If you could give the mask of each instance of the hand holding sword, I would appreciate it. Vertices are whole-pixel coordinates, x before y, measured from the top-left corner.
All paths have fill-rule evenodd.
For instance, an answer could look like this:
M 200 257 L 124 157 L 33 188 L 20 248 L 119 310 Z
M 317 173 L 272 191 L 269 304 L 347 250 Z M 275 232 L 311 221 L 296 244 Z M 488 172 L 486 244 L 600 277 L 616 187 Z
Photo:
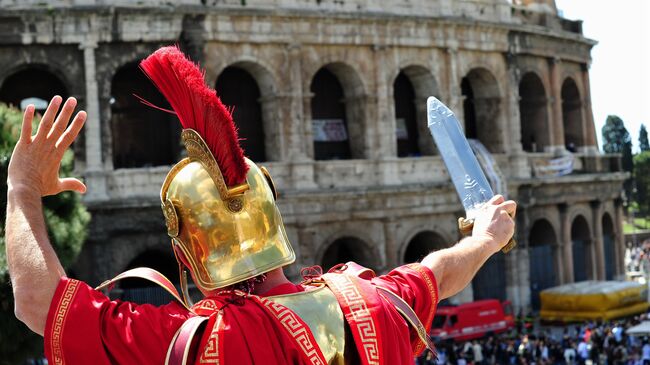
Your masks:
M 493 207 L 508 203 L 499 195 L 495 196 L 466 139 L 460 128 L 460 124 L 451 110 L 434 97 L 428 97 L 427 102 L 427 109 L 428 127 L 437 145 L 452 181 L 466 212 L 466 218 L 459 218 L 459 229 L 463 234 L 467 234 L 473 230 L 478 211 L 484 209 L 491 209 L 493 214 L 501 214 L 495 211 Z M 513 237 L 501 250 L 506 253 L 517 245 Z M 514 218 L 515 211 L 511 212 L 504 206 L 509 215 Z

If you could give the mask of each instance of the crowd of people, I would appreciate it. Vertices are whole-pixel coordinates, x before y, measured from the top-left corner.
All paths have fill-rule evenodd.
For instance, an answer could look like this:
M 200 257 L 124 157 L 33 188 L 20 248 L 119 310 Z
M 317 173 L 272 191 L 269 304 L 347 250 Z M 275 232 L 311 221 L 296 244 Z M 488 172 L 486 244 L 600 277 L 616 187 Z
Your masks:
M 437 343 L 437 356 L 427 352 L 415 361 L 416 365 L 489 365 L 493 364 L 506 365 L 569 365 L 574 364 L 587 365 L 591 364 L 614 365 L 650 365 L 650 344 L 647 337 L 631 336 L 626 334 L 626 329 L 648 319 L 648 314 L 633 318 L 614 322 L 571 325 L 562 328 L 552 327 L 540 327 L 530 331 L 515 329 L 511 332 L 465 342 L 443 341 Z

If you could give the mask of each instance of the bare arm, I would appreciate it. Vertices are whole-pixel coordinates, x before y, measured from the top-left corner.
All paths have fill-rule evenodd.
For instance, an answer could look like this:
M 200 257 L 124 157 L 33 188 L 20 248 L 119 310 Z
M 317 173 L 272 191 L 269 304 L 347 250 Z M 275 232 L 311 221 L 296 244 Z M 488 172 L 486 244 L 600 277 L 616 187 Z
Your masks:
M 48 310 L 58 282 L 65 272 L 48 239 L 43 213 L 41 198 L 47 195 L 54 195 L 67 190 L 85 192 L 85 186 L 77 179 L 60 179 L 58 173 L 63 154 L 78 134 L 85 120 L 85 112 L 78 113 L 70 125 L 68 123 L 76 105 L 74 97 L 67 100 L 55 122 L 54 120 L 62 101 L 57 95 L 52 100 L 41 121 L 36 135 L 32 137 L 32 121 L 35 107 L 30 104 L 25 111 L 20 139 L 15 148 L 9 165 L 7 185 L 6 249 L 8 264 L 14 295 L 16 316 L 35 332 L 43 335 Z
M 497 195 L 484 207 L 475 220 L 472 236 L 462 240 L 453 247 L 433 252 L 424 258 L 422 264 L 432 270 L 438 283 L 439 298 L 444 299 L 456 294 L 468 285 L 482 265 L 495 253 L 505 246 L 514 233 L 514 223 L 513 218 L 516 211 L 516 203 L 512 201 L 504 201 L 503 196 Z

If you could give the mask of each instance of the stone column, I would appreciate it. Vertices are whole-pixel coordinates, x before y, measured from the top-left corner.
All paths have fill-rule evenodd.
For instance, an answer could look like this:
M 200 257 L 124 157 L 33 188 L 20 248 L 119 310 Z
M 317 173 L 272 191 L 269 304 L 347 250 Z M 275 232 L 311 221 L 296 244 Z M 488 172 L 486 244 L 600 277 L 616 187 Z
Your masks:
M 376 93 L 377 97 L 374 107 L 376 115 L 376 120 L 370 120 L 370 124 L 374 122 L 377 131 L 379 143 L 377 147 L 376 155 L 380 158 L 393 157 L 397 156 L 395 131 L 396 129 L 396 124 L 394 112 L 390 113 L 389 105 L 393 105 L 393 101 L 389 99 L 390 92 L 387 78 L 386 55 L 387 51 L 385 46 L 374 45 L 372 48 L 374 56 Z
M 591 101 L 590 82 L 589 78 L 588 65 L 584 64 L 582 67 L 582 71 L 581 75 L 583 80 L 584 94 L 582 106 L 585 125 L 585 152 L 595 155 L 599 153 L 597 144 L 597 140 L 592 108 Z
M 505 255 L 506 283 L 506 297 L 511 300 L 514 307 L 520 308 L 521 304 L 520 301 L 521 297 L 520 288 L 518 281 L 518 277 L 520 266 L 518 261 L 519 259 L 519 251 L 521 251 L 521 243 L 519 240 L 517 248 L 516 248 Z
M 625 242 L 625 238 L 623 232 L 623 226 L 622 226 L 624 218 L 623 209 L 622 199 L 618 198 L 614 200 L 615 212 L 614 234 L 615 236 L 615 277 L 620 280 L 625 278 L 625 267 L 624 260 L 626 243 Z
M 313 139 L 310 120 L 311 116 L 311 110 L 310 105 L 312 94 L 303 90 L 301 45 L 296 43 L 287 45 L 289 77 L 289 89 L 285 92 L 286 100 L 285 104 L 289 115 L 285 118 L 286 126 L 282 132 L 286 146 L 286 154 L 282 157 L 289 163 L 292 187 L 298 189 L 307 189 L 316 187 L 314 179 L 313 148 Z
M 560 151 L 564 151 L 565 149 L 564 130 L 562 108 L 561 86 L 561 60 L 558 58 L 549 59 L 549 61 L 551 80 L 551 86 L 550 97 L 552 104 L 551 127 L 553 132 L 551 142 L 548 148 L 549 152 Z
M 386 267 L 390 269 L 398 266 L 402 263 L 401 261 L 401 257 L 399 257 L 399 244 L 396 239 L 396 220 L 393 218 L 388 218 L 383 220 L 383 224 L 385 240 L 385 247 Z
M 97 47 L 97 41 L 93 36 L 89 35 L 78 47 L 83 51 L 84 59 L 84 71 L 86 95 L 86 104 L 87 118 L 84 129 L 85 131 L 85 151 L 86 165 L 84 175 L 88 189 L 84 198 L 87 202 L 108 200 L 106 178 L 102 163 L 102 151 L 101 128 L 98 88 L 96 77 L 96 71 L 95 50 Z
M 519 81 L 520 77 L 515 56 L 509 54 L 508 57 L 507 68 L 508 82 L 506 91 L 507 95 L 506 99 L 508 104 L 506 110 L 507 115 L 506 122 L 508 124 L 505 128 L 501 128 L 504 132 L 504 149 L 511 154 L 519 154 L 523 153 L 523 149 L 521 139 L 521 120 L 519 106 L 520 95 L 519 94 Z
M 460 84 L 460 80 L 458 66 L 458 52 L 456 44 L 451 44 L 447 50 L 447 57 L 449 81 L 447 93 L 449 98 L 448 105 L 452 111 L 453 111 L 464 128 L 464 122 L 463 99 Z
M 563 284 L 574 282 L 573 267 L 573 254 L 572 250 L 571 227 L 570 217 L 568 215 L 568 206 L 562 203 L 559 207 L 561 223 L 561 240 L 560 244 L 561 248 L 561 261 L 560 283 Z
M 592 216 L 593 236 L 592 241 L 594 248 L 592 256 L 594 259 L 593 271 L 597 280 L 605 280 L 605 268 L 604 247 L 602 223 L 602 204 L 600 200 L 595 200 L 590 203 L 592 212 Z

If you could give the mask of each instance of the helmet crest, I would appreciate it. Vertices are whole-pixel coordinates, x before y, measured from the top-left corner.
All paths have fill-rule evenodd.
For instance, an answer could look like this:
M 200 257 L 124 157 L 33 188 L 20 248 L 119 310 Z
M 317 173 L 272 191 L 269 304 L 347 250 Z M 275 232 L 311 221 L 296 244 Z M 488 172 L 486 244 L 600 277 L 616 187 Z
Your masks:
M 140 63 L 140 67 L 170 103 L 183 128 L 195 130 L 206 143 L 219 166 L 226 184 L 230 187 L 245 182 L 248 166 L 245 161 L 243 151 L 238 142 L 237 131 L 231 113 L 223 104 L 218 97 L 215 91 L 207 86 L 204 79 L 204 72 L 184 55 L 176 45 L 161 48 Z

